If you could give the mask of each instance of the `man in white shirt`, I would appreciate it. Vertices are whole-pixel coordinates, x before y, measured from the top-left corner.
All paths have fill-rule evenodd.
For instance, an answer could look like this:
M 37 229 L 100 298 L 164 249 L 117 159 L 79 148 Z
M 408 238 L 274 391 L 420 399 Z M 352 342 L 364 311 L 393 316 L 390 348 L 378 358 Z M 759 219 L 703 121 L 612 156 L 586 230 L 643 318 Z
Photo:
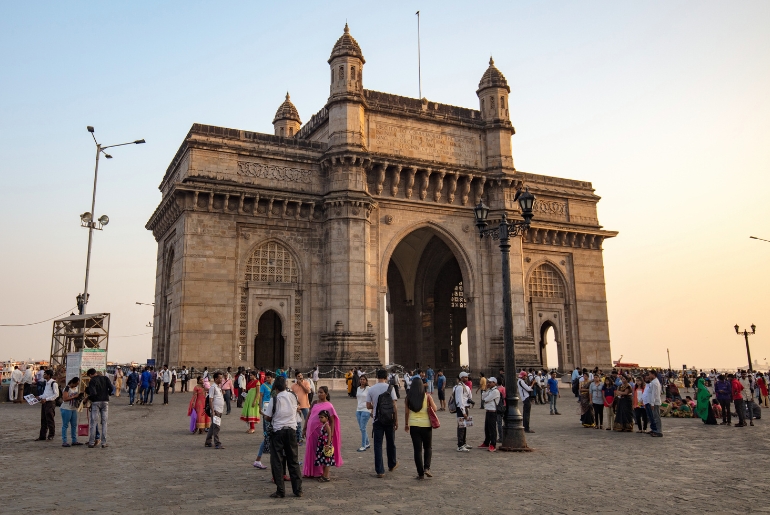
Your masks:
M 487 448 L 491 452 L 496 451 L 497 433 L 497 406 L 503 401 L 497 388 L 497 381 L 495 377 L 490 377 L 487 381 L 487 389 L 482 396 L 482 402 L 485 407 L 485 439 L 480 448 Z
M 56 382 L 53 378 L 53 372 L 47 369 L 44 373 L 44 379 L 46 383 L 44 391 L 42 395 L 38 397 L 41 405 L 41 426 L 38 441 L 52 440 L 55 435 L 55 401 L 59 395 L 59 390 Z
M 313 392 L 317 395 L 317 387 L 319 379 L 319 373 L 317 365 L 313 370 L 312 375 Z
M 205 443 L 205 447 L 212 447 L 212 439 L 215 449 L 225 449 L 221 444 L 218 434 L 219 434 L 221 423 L 221 418 L 224 411 L 225 402 L 223 393 L 221 387 L 224 378 L 221 372 L 215 372 L 213 375 L 213 382 L 210 387 L 208 392 L 209 402 L 212 413 L 212 422 L 207 435 Z M 168 386 L 164 381 L 164 389 L 167 397 Z M 168 372 L 167 366 L 164 366 L 164 374 Z
M 458 419 L 457 435 L 457 452 L 469 452 L 470 448 L 466 441 L 467 433 L 467 429 L 464 424 L 469 418 L 469 405 L 471 397 L 471 391 L 465 383 L 468 377 L 468 373 L 462 371 L 458 377 L 459 381 L 453 390 L 452 395 L 454 396 L 456 407 L 456 415 Z M 461 426 L 461 422 L 459 419 L 463 419 L 463 425 Z
M 164 400 L 163 404 L 167 406 L 169 402 L 168 397 L 169 388 L 171 381 L 171 373 L 169 369 L 167 364 L 164 364 L 163 368 L 160 374 L 163 385 L 164 393 Z
M 522 371 L 519 376 L 518 385 L 519 396 L 522 402 L 523 407 L 522 412 L 524 429 L 526 433 L 534 433 L 534 431 L 530 429 L 530 419 L 532 395 L 533 390 L 532 383 L 527 383 L 528 376 L 526 372 Z
M 11 375 L 11 380 L 9 390 L 9 400 L 14 403 L 22 403 L 23 394 L 23 374 L 19 367 L 15 366 L 13 371 Z
M 22 380 L 23 386 L 23 397 L 32 393 L 32 385 L 34 382 L 34 376 L 31 365 L 28 365 L 25 370 L 23 376 Z
M 750 422 L 750 426 L 754 426 L 753 422 L 754 394 L 754 382 L 752 377 L 743 370 L 741 373 L 739 381 L 743 387 L 743 389 L 741 393 L 744 401 L 744 406 L 748 413 L 748 418 Z
M 647 385 L 643 393 L 642 399 L 644 403 L 650 423 L 650 435 L 654 437 L 663 437 L 662 432 L 660 412 L 661 398 L 661 386 L 654 369 L 647 372 L 645 379 Z
M 285 376 L 277 376 L 273 385 L 273 392 L 267 410 L 264 414 L 265 418 L 272 423 L 270 463 L 272 475 L 277 489 L 270 497 L 275 498 L 285 498 L 285 491 L 283 475 L 284 468 L 288 467 L 294 496 L 301 497 L 303 496 L 301 473 L 298 460 L 298 446 L 296 438 L 296 420 L 298 409 L 298 402 L 296 396 L 292 393 L 287 391 Z

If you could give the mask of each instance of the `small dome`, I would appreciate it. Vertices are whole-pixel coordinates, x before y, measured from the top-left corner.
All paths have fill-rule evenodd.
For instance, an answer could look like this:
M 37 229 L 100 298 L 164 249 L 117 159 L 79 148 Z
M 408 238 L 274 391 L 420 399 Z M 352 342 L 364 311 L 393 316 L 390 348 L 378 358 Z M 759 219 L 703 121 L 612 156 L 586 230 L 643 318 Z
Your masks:
M 364 64 L 365 61 L 360 47 L 356 40 L 349 34 L 349 29 L 346 22 L 344 29 L 344 33 L 337 41 L 334 46 L 330 57 L 327 63 L 331 63 L 334 58 L 342 56 L 350 56 L 359 58 Z
M 490 87 L 499 87 L 506 88 L 510 93 L 510 89 L 506 79 L 502 73 L 495 67 L 494 60 L 490 57 L 488 69 L 485 72 L 480 81 L 478 91 Z
M 298 111 L 294 105 L 290 100 L 289 92 L 287 92 L 285 100 L 278 109 L 275 115 L 273 122 L 274 123 L 281 120 L 293 120 L 301 124 L 301 122 Z

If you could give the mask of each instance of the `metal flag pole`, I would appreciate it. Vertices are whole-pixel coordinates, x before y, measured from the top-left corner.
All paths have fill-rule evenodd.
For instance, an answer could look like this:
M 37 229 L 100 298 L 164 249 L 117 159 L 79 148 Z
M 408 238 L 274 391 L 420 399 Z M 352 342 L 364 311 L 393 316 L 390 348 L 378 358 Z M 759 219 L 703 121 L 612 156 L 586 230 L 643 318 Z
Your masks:
M 420 48 L 420 12 L 419 9 L 416 13 L 417 18 L 418 32 L 418 78 L 419 98 L 422 99 L 421 86 L 421 71 Z

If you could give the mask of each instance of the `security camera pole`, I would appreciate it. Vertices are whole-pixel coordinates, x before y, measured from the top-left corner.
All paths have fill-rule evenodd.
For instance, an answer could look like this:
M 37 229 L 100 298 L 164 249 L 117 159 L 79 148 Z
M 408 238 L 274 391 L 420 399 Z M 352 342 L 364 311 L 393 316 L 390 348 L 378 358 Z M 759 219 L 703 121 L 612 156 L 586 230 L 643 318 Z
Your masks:
M 91 133 L 96 145 L 96 157 L 92 198 L 92 208 L 90 212 L 83 213 L 81 216 L 81 226 L 89 228 L 87 259 L 85 278 L 84 293 L 77 295 L 77 303 L 80 316 L 84 314 L 88 300 L 88 289 L 93 232 L 94 229 L 101 230 L 109 223 L 109 219 L 106 215 L 102 215 L 98 220 L 94 220 L 95 201 L 99 161 L 100 153 L 103 153 L 108 160 L 113 157 L 105 152 L 104 149 L 132 144 L 141 144 L 145 143 L 145 139 L 136 140 L 131 142 L 115 145 L 103 146 L 96 141 L 93 127 L 88 125 L 87 130 Z

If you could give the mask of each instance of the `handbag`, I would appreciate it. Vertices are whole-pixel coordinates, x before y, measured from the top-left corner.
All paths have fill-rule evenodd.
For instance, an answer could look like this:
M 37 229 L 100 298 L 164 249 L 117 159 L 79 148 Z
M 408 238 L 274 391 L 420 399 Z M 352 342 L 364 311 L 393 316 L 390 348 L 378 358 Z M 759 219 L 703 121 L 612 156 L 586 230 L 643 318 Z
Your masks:
M 334 449 L 333 445 L 325 445 L 323 449 L 323 453 L 325 457 L 332 457 L 334 454 Z
M 440 427 L 440 422 L 435 411 L 432 407 L 428 406 L 428 414 L 431 426 L 434 430 Z
M 77 435 L 85 437 L 85 436 L 89 436 L 89 424 L 85 423 L 87 424 L 78 424 L 77 427 Z

